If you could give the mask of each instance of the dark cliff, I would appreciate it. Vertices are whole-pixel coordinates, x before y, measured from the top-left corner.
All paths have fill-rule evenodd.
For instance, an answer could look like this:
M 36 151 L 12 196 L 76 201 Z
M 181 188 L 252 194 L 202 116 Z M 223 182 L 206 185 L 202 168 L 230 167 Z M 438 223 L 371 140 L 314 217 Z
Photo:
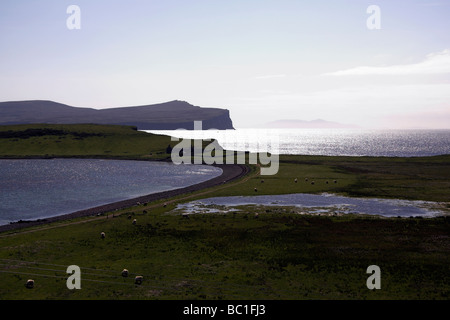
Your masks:
M 194 126 L 194 121 L 202 121 L 202 129 L 217 129 L 222 130 L 229 129 L 233 129 L 232 121 L 229 114 L 229 110 L 218 108 L 205 108 L 192 105 L 184 101 L 177 100 L 164 103 L 149 105 L 102 109 L 84 108 L 74 107 L 52 101 L 40 100 L 33 100 L 31 101 L 22 101 L 0 102 L 0 125 L 40 123 L 57 124 L 84 123 L 123 125 L 131 125 L 135 126 L 140 130 L 170 130 L 183 128 L 184 129 L 192 130 Z

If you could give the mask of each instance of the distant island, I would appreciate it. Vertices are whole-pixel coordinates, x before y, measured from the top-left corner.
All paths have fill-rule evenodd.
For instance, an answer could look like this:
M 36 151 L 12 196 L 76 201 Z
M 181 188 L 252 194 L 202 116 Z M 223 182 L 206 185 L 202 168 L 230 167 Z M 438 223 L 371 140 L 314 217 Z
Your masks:
M 265 124 L 264 127 L 269 128 L 359 128 L 359 126 L 350 124 L 342 124 L 337 122 L 333 122 L 320 119 L 312 120 L 313 121 L 298 120 L 294 119 L 290 120 L 285 119 L 283 120 L 278 120 L 270 122 Z
M 44 123 L 49 124 L 100 124 L 136 126 L 140 130 L 173 130 L 182 128 L 189 130 L 194 130 L 194 121 L 202 121 L 202 129 L 217 129 L 221 130 L 234 129 L 228 110 L 219 108 L 206 108 L 195 106 L 184 101 L 176 100 L 158 104 L 100 109 L 75 107 L 52 101 L 44 100 L 31 100 L 27 101 L 18 101 L 0 102 L 0 125 Z

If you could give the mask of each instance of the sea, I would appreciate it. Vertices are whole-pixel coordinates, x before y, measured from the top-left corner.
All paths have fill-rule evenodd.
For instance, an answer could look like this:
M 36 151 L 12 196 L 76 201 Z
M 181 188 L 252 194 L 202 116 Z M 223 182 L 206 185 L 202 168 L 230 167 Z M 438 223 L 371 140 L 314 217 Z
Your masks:
M 81 159 L 18 159 L 14 160 L 0 160 L 0 225 L 6 224 L 20 220 L 35 220 L 73 212 L 105 204 L 158 192 L 180 188 L 199 183 L 218 176 L 223 172 L 220 168 L 208 166 L 180 165 L 169 163 L 142 161 L 119 160 Z
M 450 154 L 450 130 L 379 130 L 357 129 L 236 129 L 229 130 L 143 130 L 150 133 L 167 135 L 181 139 L 216 139 L 221 146 L 227 150 L 258 152 L 269 152 L 282 155 L 296 154 L 303 155 L 350 156 L 375 156 L 398 157 L 421 157 Z

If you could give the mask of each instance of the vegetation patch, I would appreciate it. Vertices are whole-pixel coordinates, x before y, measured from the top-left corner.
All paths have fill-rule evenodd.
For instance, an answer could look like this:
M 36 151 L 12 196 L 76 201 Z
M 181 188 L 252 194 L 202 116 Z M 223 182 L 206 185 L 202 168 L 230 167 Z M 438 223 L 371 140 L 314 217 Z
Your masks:
M 71 135 L 79 139 L 84 139 L 82 138 L 97 136 L 95 137 L 104 136 L 104 134 L 96 133 L 92 133 L 72 131 L 59 130 L 48 128 L 37 128 L 33 129 L 26 129 L 21 131 L 17 130 L 17 131 L 12 130 L 4 131 L 0 131 L 0 139 L 7 139 L 14 138 L 23 139 L 27 139 L 31 137 L 54 136 L 63 137 L 69 135 Z

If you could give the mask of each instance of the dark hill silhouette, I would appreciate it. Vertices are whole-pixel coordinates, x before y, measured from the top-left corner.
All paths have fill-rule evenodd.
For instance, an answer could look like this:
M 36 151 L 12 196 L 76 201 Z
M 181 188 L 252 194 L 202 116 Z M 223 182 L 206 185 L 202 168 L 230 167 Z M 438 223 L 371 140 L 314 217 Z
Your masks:
M 195 121 L 202 121 L 202 125 L 203 129 L 233 129 L 232 121 L 229 115 L 229 110 L 217 108 L 204 108 L 192 105 L 184 101 L 177 100 L 159 104 L 102 109 L 84 108 L 70 106 L 52 101 L 42 100 L 32 100 L 28 101 L 18 101 L 0 102 L 0 125 L 40 123 L 57 124 L 90 123 L 100 124 L 129 125 L 135 126 L 140 130 L 169 130 L 181 128 L 192 130 Z

